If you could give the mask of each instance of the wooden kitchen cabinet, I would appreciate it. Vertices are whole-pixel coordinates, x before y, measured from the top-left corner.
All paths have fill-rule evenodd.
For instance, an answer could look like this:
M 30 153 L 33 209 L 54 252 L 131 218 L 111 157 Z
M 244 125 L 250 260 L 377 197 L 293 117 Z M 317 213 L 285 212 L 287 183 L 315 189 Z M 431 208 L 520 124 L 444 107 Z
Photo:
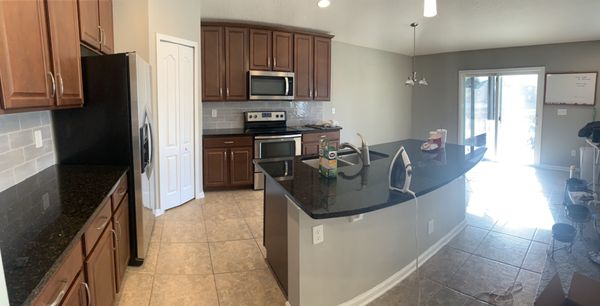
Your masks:
M 313 100 L 313 67 L 314 63 L 313 58 L 313 36 L 302 34 L 294 34 L 294 49 L 295 85 L 295 100 Z
M 79 8 L 79 17 L 81 41 L 91 47 L 106 54 L 110 54 L 114 53 L 114 36 L 112 4 L 112 0 L 78 0 Z
M 249 186 L 253 184 L 253 167 L 252 163 L 253 157 L 252 137 L 247 136 L 237 136 L 225 137 L 204 137 L 204 159 L 203 163 L 204 179 L 204 185 L 205 189 L 222 189 L 243 186 Z
M 330 131 L 328 132 L 320 132 L 304 133 L 302 137 L 302 156 L 311 156 L 318 155 L 319 151 L 320 140 L 326 138 L 330 140 L 336 148 L 339 144 L 340 136 L 340 131 Z
M 288 32 L 275 31 L 260 29 L 250 29 L 250 70 L 283 71 L 289 72 L 293 70 L 293 34 Z
M 0 1 L 0 77 L 0 101 L 4 110 L 11 111 L 20 111 L 31 109 L 35 110 L 79 106 L 83 104 L 78 28 L 77 8 L 75 0 L 65 1 Z
M 100 237 L 93 251 L 86 260 L 85 265 L 87 274 L 87 278 L 90 290 L 91 305 L 114 305 L 116 298 L 116 284 L 115 261 L 114 255 L 115 243 L 113 227 L 112 221 L 110 222 Z
M 225 99 L 231 101 L 240 100 L 242 101 L 247 100 L 248 91 L 247 87 L 248 55 L 248 28 L 229 27 L 225 27 L 225 34 Z
M 201 33 L 202 38 L 201 43 L 202 79 L 202 101 L 218 101 L 223 100 L 223 95 L 225 63 L 223 50 L 224 46 L 224 31 L 223 27 L 217 26 L 202 26 Z
M 116 274 L 116 286 L 117 292 L 120 292 L 121 285 L 130 257 L 130 251 L 129 220 L 129 208 L 128 204 L 129 200 L 127 195 L 125 195 L 114 214 L 113 219 L 114 230 L 116 234 L 115 264 Z
M 60 306 L 80 306 L 89 305 L 89 287 L 84 278 L 84 273 L 80 272 L 75 280 L 66 296 L 64 298 Z
M 319 100 L 321 101 L 330 100 L 331 76 L 331 39 L 322 37 L 315 36 L 314 41 L 314 100 Z

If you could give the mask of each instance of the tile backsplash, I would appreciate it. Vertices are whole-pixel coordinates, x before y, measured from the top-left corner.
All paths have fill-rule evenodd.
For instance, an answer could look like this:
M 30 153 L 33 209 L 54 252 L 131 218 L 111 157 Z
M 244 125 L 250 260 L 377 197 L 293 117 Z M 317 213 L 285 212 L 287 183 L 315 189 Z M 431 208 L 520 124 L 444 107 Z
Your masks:
M 16 184 L 56 163 L 52 127 L 51 116 L 49 111 L 43 111 L 41 112 L 32 112 L 17 114 L 0 115 L 0 192 Z M 40 130 L 42 137 L 42 146 L 37 149 L 35 145 L 34 132 Z
M 233 128 L 239 128 L 243 127 L 243 112 L 248 111 L 261 111 L 265 110 L 282 111 L 287 111 L 288 126 L 301 126 L 307 124 L 311 124 L 320 123 L 323 119 L 323 104 L 328 102 L 306 102 L 296 101 L 292 102 L 282 101 L 248 101 L 244 102 L 203 102 L 203 129 L 210 129 Z M 217 117 L 212 117 L 213 109 L 217 111 Z

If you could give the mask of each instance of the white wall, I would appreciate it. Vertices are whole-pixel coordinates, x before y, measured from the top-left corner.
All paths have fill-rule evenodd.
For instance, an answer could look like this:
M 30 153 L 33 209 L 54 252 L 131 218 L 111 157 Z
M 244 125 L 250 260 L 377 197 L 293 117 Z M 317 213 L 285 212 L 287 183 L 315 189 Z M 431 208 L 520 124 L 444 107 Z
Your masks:
M 149 60 L 148 23 L 148 0 L 113 0 L 113 14 L 114 32 L 115 52 L 129 52 L 134 51 L 140 56 L 147 61 Z
M 359 142 L 357 132 L 362 133 L 367 139 L 370 144 L 384 143 L 409 138 L 411 134 L 411 99 L 412 89 L 403 84 L 404 80 L 410 73 L 410 57 L 398 54 L 338 42 L 334 40 L 332 47 L 332 96 L 331 103 L 324 103 L 324 120 L 333 119 L 338 121 L 343 128 L 341 134 L 342 142 L 347 141 L 355 144 Z M 335 108 L 335 114 L 331 113 L 331 108 Z

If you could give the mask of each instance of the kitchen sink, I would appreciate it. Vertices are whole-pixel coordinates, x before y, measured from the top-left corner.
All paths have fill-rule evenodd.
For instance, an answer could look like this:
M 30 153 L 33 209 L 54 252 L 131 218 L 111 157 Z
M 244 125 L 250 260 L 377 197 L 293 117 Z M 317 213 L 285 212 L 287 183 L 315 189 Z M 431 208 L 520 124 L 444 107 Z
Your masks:
M 338 168 L 360 164 L 361 162 L 360 158 L 358 154 L 352 151 L 347 151 L 343 152 L 338 152 Z M 369 151 L 370 160 L 373 161 L 389 157 L 389 155 L 382 153 L 374 151 Z M 304 160 L 302 162 L 313 168 L 318 169 L 319 167 L 319 158 L 313 158 Z

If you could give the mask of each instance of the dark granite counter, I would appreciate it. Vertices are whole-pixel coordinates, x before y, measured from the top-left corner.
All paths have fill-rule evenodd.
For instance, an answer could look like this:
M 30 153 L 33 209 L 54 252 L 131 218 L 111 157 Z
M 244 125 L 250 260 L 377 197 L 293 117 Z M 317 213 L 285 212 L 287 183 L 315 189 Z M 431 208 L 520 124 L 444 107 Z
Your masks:
M 126 167 L 95 166 L 71 166 L 55 165 L 0 193 L 0 247 L 10 304 L 17 305 L 30 303 L 61 263 L 65 255 L 82 235 L 82 230 L 92 218 L 100 204 L 108 197 L 116 183 L 126 173 Z
M 423 140 L 410 139 L 401 141 L 371 146 L 370 150 L 388 155 L 386 157 L 372 161 L 370 167 L 364 167 L 360 164 L 338 168 L 338 176 L 334 179 L 328 179 L 321 176 L 316 169 L 304 163 L 301 157 L 295 157 L 293 165 L 293 178 L 280 181 L 276 179 L 278 168 L 276 164 L 258 160 L 254 161 L 265 173 L 267 179 L 280 184 L 286 192 L 299 206 L 306 213 L 314 219 L 330 218 L 354 215 L 373 211 L 401 203 L 413 199 L 410 195 L 395 191 L 389 191 L 389 175 L 390 163 L 400 146 L 404 146 L 411 160 L 413 167 L 413 174 L 410 189 L 419 197 L 443 186 L 467 172 L 482 159 L 486 149 L 451 144 L 447 144 L 446 149 L 433 153 L 429 153 L 419 150 Z M 397 162 L 395 167 L 401 167 L 402 162 Z
M 253 136 L 253 133 L 249 132 L 242 128 L 231 128 L 227 129 L 203 129 L 203 136 Z M 297 130 L 301 133 L 313 133 L 333 131 L 341 130 L 343 128 L 341 127 L 322 128 L 318 128 L 303 126 L 291 126 L 290 128 Z

